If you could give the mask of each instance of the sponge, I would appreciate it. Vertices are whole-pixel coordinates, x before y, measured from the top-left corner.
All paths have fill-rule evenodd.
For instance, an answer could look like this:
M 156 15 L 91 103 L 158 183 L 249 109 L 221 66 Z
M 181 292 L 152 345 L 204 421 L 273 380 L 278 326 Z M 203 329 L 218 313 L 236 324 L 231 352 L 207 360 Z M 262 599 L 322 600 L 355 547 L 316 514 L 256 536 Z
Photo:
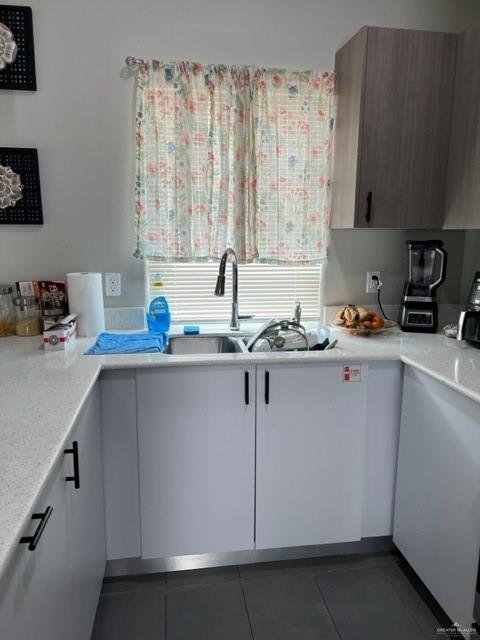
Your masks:
M 195 325 L 186 325 L 183 327 L 183 331 L 184 335 L 197 335 L 201 332 L 199 326 Z

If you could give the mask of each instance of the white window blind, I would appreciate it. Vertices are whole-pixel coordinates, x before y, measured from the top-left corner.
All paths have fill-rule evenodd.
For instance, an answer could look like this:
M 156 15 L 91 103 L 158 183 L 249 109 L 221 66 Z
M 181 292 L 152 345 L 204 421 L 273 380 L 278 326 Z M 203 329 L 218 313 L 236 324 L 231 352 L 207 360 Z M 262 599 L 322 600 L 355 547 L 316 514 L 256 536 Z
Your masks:
M 281 318 L 290 318 L 296 301 L 302 302 L 302 319 L 319 319 L 323 307 L 322 264 L 310 265 L 273 265 L 260 263 L 239 265 L 239 315 L 255 315 L 256 319 Z M 167 296 L 173 320 L 181 322 L 199 320 L 229 320 L 231 309 L 231 265 L 227 264 L 225 297 L 216 297 L 214 291 L 218 269 L 218 263 L 161 263 L 153 261 L 146 261 L 147 293 L 149 300 L 159 295 Z M 155 285 L 160 281 L 163 286 Z

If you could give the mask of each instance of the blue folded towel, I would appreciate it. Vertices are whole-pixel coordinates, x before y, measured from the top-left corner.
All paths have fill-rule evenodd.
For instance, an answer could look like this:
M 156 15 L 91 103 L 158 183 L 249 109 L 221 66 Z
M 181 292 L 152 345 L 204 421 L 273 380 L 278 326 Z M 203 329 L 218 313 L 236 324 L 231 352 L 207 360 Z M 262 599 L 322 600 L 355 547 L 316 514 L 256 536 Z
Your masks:
M 168 344 L 168 333 L 143 333 L 121 334 L 104 332 L 99 335 L 95 343 L 84 355 L 118 354 L 139 353 L 162 353 Z

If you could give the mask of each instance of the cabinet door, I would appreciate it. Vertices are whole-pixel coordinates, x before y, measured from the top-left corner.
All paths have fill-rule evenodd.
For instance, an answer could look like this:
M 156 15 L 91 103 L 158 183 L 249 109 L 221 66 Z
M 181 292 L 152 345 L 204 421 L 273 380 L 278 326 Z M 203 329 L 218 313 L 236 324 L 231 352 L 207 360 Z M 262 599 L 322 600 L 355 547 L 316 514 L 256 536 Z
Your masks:
M 351 228 L 355 226 L 355 219 L 358 185 L 359 163 L 361 145 L 362 121 L 363 114 L 362 107 L 366 61 L 368 27 L 364 27 L 335 54 L 335 89 L 337 101 L 337 112 L 335 122 L 335 128 L 332 181 L 332 205 L 331 228 Z
M 353 541 L 361 539 L 362 523 L 362 496 L 365 435 L 367 367 L 360 367 L 361 377 L 359 381 L 344 382 L 343 365 L 283 365 L 257 368 L 257 464 L 256 487 L 256 548 L 260 549 Z
M 391 536 L 393 532 L 393 509 L 398 451 L 403 379 L 403 365 L 399 362 L 370 362 L 368 368 L 367 418 L 363 494 L 363 514 L 362 537 Z
M 135 370 L 122 371 L 103 371 L 100 383 L 101 396 L 102 438 L 104 482 L 107 559 L 111 560 L 141 556 L 139 488 L 138 445 L 136 403 L 136 377 Z
M 71 620 L 72 604 L 70 596 L 70 584 L 71 576 L 67 560 L 70 549 L 68 544 L 65 514 L 65 483 L 61 466 L 55 470 L 48 487 L 34 509 L 34 513 L 43 513 L 49 505 L 53 509 L 35 549 L 31 552 L 25 544 L 19 544 L 7 573 L 3 578 L 0 587 L 0 638 L 11 640 L 64 640 L 71 637 Z M 23 532 L 24 537 L 32 535 L 38 525 L 38 521 L 32 520 Z
M 468 628 L 472 621 L 480 542 L 480 427 L 480 405 L 423 374 L 407 367 L 405 372 L 394 526 L 394 542 L 451 619 Z
M 361 134 L 360 169 L 356 226 L 383 228 L 441 228 L 442 224 L 455 65 L 456 35 L 412 30 L 376 28 L 368 28 L 367 59 L 364 92 L 363 130 Z M 367 216 L 370 198 L 370 218 Z
M 77 478 L 80 486 L 76 489 L 73 481 L 66 481 L 66 510 L 68 545 L 68 555 L 64 560 L 70 571 L 71 626 L 69 640 L 83 640 L 90 637 L 105 570 L 105 527 L 103 489 L 99 392 L 98 385 L 85 403 L 70 442 L 66 445 L 69 451 L 77 442 L 78 454 Z M 66 478 L 75 477 L 74 453 L 65 454 L 63 469 Z
M 477 26 L 460 35 L 459 40 L 456 71 L 455 94 L 450 143 L 444 229 L 480 229 L 480 75 L 478 64 L 480 57 L 480 27 Z
M 142 557 L 147 558 L 252 549 L 254 530 L 254 435 L 255 428 L 254 367 L 191 367 L 137 371 L 137 377 Z

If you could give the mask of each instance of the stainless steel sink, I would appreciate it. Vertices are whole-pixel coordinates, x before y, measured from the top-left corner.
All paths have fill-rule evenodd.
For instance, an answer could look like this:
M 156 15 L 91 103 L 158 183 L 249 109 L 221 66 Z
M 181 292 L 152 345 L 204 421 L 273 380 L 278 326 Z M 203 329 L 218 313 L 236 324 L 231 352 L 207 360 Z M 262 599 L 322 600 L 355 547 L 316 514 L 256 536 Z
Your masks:
M 166 354 L 175 355 L 215 354 L 228 353 L 239 353 L 246 352 L 246 347 L 240 339 L 226 336 L 176 336 L 170 338 L 169 344 L 165 352 Z

